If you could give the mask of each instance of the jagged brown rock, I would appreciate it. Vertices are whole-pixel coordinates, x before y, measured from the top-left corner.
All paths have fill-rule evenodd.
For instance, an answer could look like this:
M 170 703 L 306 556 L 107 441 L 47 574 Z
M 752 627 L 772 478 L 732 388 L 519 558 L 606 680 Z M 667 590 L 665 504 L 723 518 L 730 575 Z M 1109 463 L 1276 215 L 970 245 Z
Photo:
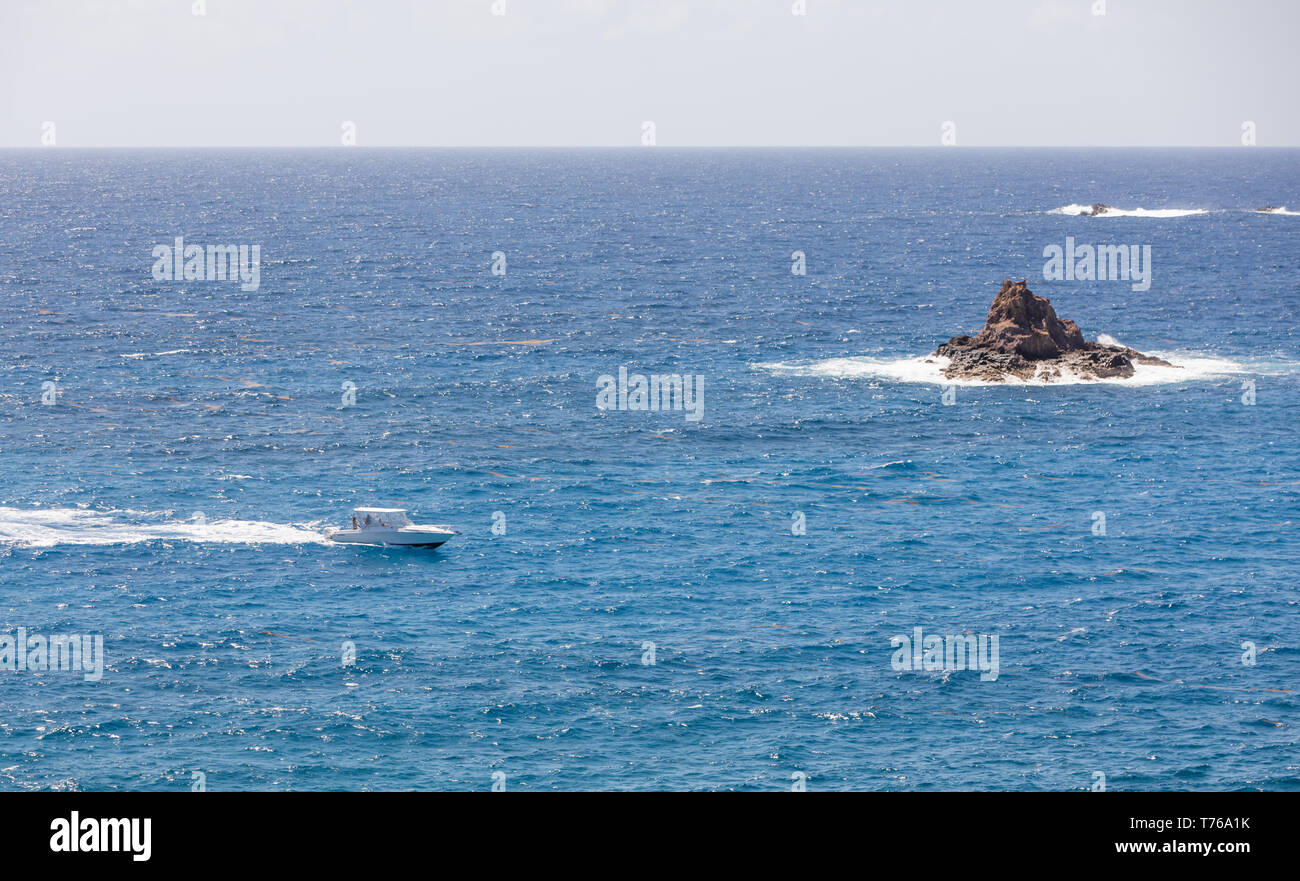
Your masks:
M 1071 320 L 1058 318 L 1049 300 L 1031 293 L 1026 281 L 1012 282 L 1005 279 L 989 311 L 984 328 L 978 336 L 958 336 L 939 346 L 934 355 L 950 359 L 943 372 L 947 378 L 1004 381 L 1010 377 L 1048 381 L 1058 380 L 1064 372 L 1087 379 L 1128 378 L 1135 374 L 1134 363 L 1176 366 L 1128 348 L 1086 341 L 1079 327 Z

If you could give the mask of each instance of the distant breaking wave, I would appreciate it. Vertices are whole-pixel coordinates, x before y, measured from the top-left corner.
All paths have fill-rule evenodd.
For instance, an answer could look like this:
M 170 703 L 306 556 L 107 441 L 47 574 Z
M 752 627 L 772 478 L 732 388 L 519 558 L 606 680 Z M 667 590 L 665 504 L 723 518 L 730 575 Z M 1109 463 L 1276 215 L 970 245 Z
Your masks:
M 193 350 L 185 349 L 172 350 L 150 353 L 146 352 L 128 353 L 123 353 L 120 357 L 131 359 L 139 359 L 147 357 L 157 357 L 176 354 L 183 354 L 192 353 Z
M 1300 216 L 1300 212 L 1288 210 L 1287 206 L 1282 206 L 1280 207 L 1276 207 L 1263 209 L 1259 209 L 1257 213 L 1271 214 L 1276 215 Z
M 853 357 L 834 358 L 808 362 L 783 362 L 756 364 L 760 368 L 794 375 L 817 376 L 839 379 L 873 378 L 890 379 L 900 382 L 940 385 L 985 386 L 1022 386 L 1109 385 L 1137 387 L 1196 381 L 1249 372 L 1245 366 L 1227 359 L 1171 353 L 1149 352 L 1176 365 L 1172 367 L 1134 363 L 1135 375 L 1128 378 L 1094 379 L 1063 371 L 1060 378 L 1022 380 L 1011 376 L 1002 382 L 985 380 L 949 379 L 941 372 L 949 363 L 949 359 L 934 355 L 896 359 Z M 1106 344 L 1119 345 L 1114 339 L 1102 334 L 1098 339 Z
M 200 543 L 273 544 L 298 544 L 324 542 L 323 534 L 308 527 L 249 520 L 216 519 L 205 522 L 198 520 L 163 520 L 165 515 L 118 511 L 103 512 L 76 508 L 22 508 L 0 507 L 0 546 L 49 547 L 60 545 L 111 545 L 158 541 L 184 541 Z M 130 515 L 130 520 L 118 515 Z
M 1104 212 L 1094 216 L 1105 217 L 1136 217 L 1169 218 L 1197 215 L 1209 213 L 1206 209 L 1153 209 L 1137 208 L 1129 210 L 1116 208 L 1110 208 Z M 1092 211 L 1092 205 L 1070 204 L 1049 213 L 1056 213 L 1076 216 L 1088 214 Z

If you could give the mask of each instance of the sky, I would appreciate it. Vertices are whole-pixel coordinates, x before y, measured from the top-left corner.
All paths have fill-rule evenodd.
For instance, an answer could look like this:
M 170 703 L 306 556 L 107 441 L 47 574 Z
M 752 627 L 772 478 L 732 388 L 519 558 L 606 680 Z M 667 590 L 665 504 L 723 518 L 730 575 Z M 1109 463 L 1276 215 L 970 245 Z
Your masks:
M 658 146 L 939 146 L 947 141 L 959 146 L 1241 146 L 1248 132 L 1258 146 L 1300 146 L 1299 0 L 551 0 L 0 0 L 0 146 L 133 147 L 340 146 L 348 136 L 359 146 L 637 146 L 652 132 Z

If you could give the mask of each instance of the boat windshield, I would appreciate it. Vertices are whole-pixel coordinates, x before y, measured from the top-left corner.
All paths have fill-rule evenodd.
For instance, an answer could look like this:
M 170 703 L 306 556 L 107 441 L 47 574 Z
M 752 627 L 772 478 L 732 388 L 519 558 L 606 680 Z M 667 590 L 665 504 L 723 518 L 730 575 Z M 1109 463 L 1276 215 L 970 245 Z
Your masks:
M 395 509 L 356 509 L 354 516 L 359 528 L 400 528 L 411 525 L 407 517 L 404 510 Z

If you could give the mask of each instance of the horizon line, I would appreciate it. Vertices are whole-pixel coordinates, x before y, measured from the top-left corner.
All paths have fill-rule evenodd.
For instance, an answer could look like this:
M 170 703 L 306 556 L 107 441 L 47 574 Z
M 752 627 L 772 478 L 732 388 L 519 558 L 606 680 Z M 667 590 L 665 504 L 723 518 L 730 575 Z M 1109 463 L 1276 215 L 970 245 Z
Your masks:
M 328 151 L 359 150 L 631 150 L 643 151 L 666 150 L 965 150 L 1210 150 L 1298 149 L 1300 144 L 1254 145 L 1190 144 L 1104 144 L 1082 145 L 1072 144 L 1046 145 L 984 144 L 972 145 L 900 144 L 706 144 L 652 145 L 630 144 L 584 145 L 572 144 L 530 144 L 520 145 L 486 144 L 461 145 L 447 144 L 399 144 L 349 145 L 299 144 L 279 145 L 257 144 L 201 144 L 167 145 L 101 144 L 87 145 L 27 145 L 9 144 L 0 146 L 0 151 L 123 150 L 314 150 Z

